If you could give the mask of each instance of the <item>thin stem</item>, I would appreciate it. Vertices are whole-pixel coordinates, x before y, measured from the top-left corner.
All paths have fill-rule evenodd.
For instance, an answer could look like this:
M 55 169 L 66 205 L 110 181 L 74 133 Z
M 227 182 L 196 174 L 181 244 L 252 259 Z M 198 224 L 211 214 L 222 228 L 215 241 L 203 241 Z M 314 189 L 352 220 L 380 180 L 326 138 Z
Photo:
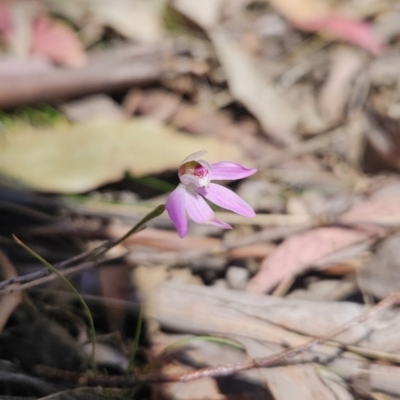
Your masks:
M 143 228 L 147 222 L 161 215 L 165 210 L 165 204 L 163 204 L 158 206 L 141 220 L 132 228 L 125 234 L 121 238 L 105 243 L 94 250 L 93 253 L 89 254 L 90 258 L 98 257 L 106 253 L 107 251 L 121 243 L 133 234 L 137 232 Z
M 134 366 L 135 358 L 139 345 L 139 341 L 142 329 L 143 321 L 143 305 L 141 305 L 139 311 L 137 326 L 133 346 L 130 355 L 129 363 L 128 368 L 128 373 L 133 371 Z
M 64 284 L 72 291 L 73 291 L 81 304 L 87 317 L 89 324 L 89 329 L 92 345 L 92 349 L 91 360 L 92 368 L 96 373 L 95 354 L 95 347 L 96 343 L 94 322 L 90 310 L 85 301 L 80 294 L 70 282 L 66 277 L 65 277 L 52 265 L 14 235 L 13 234 L 14 241 L 22 247 L 44 265 L 52 272 L 57 275 Z

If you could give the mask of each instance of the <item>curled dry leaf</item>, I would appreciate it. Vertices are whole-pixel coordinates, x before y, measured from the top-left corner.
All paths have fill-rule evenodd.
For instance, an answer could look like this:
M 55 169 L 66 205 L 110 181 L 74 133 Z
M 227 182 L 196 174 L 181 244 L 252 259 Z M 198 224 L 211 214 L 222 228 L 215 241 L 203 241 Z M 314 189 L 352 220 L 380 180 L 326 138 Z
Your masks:
M 268 292 L 282 281 L 303 272 L 311 267 L 315 263 L 324 257 L 357 243 L 364 241 L 368 239 L 368 235 L 359 231 L 334 227 L 325 227 L 312 230 L 301 234 L 295 235 L 286 240 L 268 257 L 263 261 L 260 271 L 251 279 L 246 288 L 247 291 L 258 293 Z

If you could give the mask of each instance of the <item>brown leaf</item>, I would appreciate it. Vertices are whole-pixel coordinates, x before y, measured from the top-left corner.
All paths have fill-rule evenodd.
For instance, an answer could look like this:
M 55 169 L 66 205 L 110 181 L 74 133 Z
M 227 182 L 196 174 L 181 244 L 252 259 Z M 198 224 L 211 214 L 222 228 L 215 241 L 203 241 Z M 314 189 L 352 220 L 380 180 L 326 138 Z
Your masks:
M 368 239 L 368 235 L 362 232 L 334 227 L 326 227 L 312 230 L 301 234 L 295 235 L 286 240 L 268 257 L 262 262 L 261 269 L 256 276 L 252 278 L 248 284 L 246 289 L 251 292 L 260 293 L 268 292 L 283 280 L 294 276 L 307 270 L 316 262 L 324 257 L 354 244 Z

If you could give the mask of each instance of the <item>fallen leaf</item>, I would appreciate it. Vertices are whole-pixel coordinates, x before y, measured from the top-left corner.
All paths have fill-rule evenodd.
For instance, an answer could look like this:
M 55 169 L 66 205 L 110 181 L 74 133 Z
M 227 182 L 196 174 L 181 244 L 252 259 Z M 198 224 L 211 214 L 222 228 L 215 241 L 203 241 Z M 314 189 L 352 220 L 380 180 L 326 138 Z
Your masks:
M 87 96 L 83 98 L 62 104 L 59 108 L 66 116 L 71 121 L 76 123 L 91 120 L 100 117 L 106 117 L 109 119 L 124 120 L 126 117 L 121 107 L 110 97 L 104 94 L 94 94 L 96 95 Z
M 384 298 L 390 294 L 400 292 L 400 235 L 396 235 L 386 239 L 382 242 L 377 250 L 361 271 L 358 283 L 363 293 L 368 293 L 379 299 Z
M 246 160 L 236 146 L 220 139 L 211 137 L 197 137 L 186 135 L 151 120 L 136 118 L 128 121 L 100 120 L 91 121 L 77 125 L 34 130 L 16 131 L 5 134 L 0 144 L 0 172 L 16 179 L 36 189 L 49 192 L 81 192 L 90 190 L 100 185 L 121 179 L 126 172 L 137 176 L 177 169 L 181 161 L 189 154 L 202 149 L 209 151 L 208 160 L 212 162 L 224 159 L 251 165 L 250 160 Z
M 323 378 L 324 374 L 314 365 L 292 365 L 274 368 L 261 369 L 267 385 L 275 400 L 288 400 L 296 398 L 306 400 L 314 400 L 318 399 L 331 400 L 339 399 L 344 400 L 352 400 L 353 398 L 349 391 L 337 382 L 338 377 L 334 380 Z
M 331 6 L 328 1 L 314 0 L 271 0 L 271 5 L 287 17 L 297 28 L 308 31 L 327 33 L 336 38 L 341 38 L 365 48 L 375 55 L 379 55 L 383 52 L 385 44 L 369 23 L 350 18 L 344 15 L 340 11 L 335 11 Z
M 190 0 L 174 0 L 173 3 L 175 8 L 176 8 L 181 12 L 204 28 L 208 29 L 214 26 L 218 21 L 219 14 L 222 2 L 219 0 L 204 0 L 201 3 Z
M 343 39 L 360 46 L 368 50 L 373 54 L 377 56 L 383 54 L 385 47 L 384 41 L 379 37 L 370 24 L 362 21 L 353 20 L 340 15 L 327 14 L 327 16 L 299 22 L 295 22 L 295 26 L 301 29 L 309 31 L 321 31 L 338 38 Z
M 289 143 L 296 140 L 294 132 L 298 123 L 299 115 L 296 109 L 287 102 L 284 95 L 275 86 L 272 79 L 253 56 L 248 53 L 237 43 L 229 38 L 227 33 L 215 23 L 217 8 L 213 11 L 213 18 L 207 17 L 207 22 L 203 18 L 203 2 L 191 2 L 189 6 L 187 1 L 181 0 L 174 3 L 178 10 L 194 21 L 206 30 L 213 43 L 219 60 L 227 77 L 229 88 L 234 98 L 242 103 L 249 111 L 255 115 L 267 133 L 274 137 L 278 142 Z
M 89 16 L 97 23 L 110 27 L 125 37 L 131 39 L 147 42 L 153 42 L 162 38 L 163 33 L 161 16 L 165 1 L 161 0 L 146 1 L 140 0 L 70 0 L 65 2 L 57 0 L 46 0 L 46 2 L 53 11 L 69 18 L 79 24 L 85 24 Z
M 386 226 L 391 225 L 398 226 L 400 219 L 400 181 L 395 179 L 390 181 L 374 191 L 368 196 L 361 199 L 348 210 L 340 216 L 339 221 L 346 224 L 369 223 Z
M 248 283 L 246 290 L 255 293 L 262 293 L 270 291 L 284 279 L 287 279 L 303 272 L 324 257 L 357 243 L 364 241 L 368 239 L 368 235 L 359 231 L 334 227 L 326 227 L 316 229 L 300 234 L 294 235 L 286 240 L 268 257 L 263 262 L 260 270 Z
M 249 111 L 255 115 L 267 133 L 275 138 L 278 142 L 285 143 L 291 143 L 297 140 L 294 132 L 299 120 L 299 115 L 296 109 L 287 102 L 284 95 L 275 86 L 271 77 L 269 77 L 267 71 L 262 71 L 262 66 L 257 64 L 257 60 L 243 49 L 236 43 L 228 37 L 226 32 L 219 28 L 214 28 L 208 32 L 210 36 L 217 53 L 218 58 L 222 65 L 226 74 L 230 90 L 234 98 L 241 102 Z
M 332 59 L 331 68 L 328 79 L 324 83 L 320 93 L 319 104 L 324 114 L 331 123 L 338 123 L 343 118 L 346 104 L 350 96 L 352 84 L 357 74 L 359 73 L 363 66 L 363 60 L 359 54 L 352 49 L 340 48 L 337 50 L 332 52 Z
M 86 55 L 82 44 L 79 40 L 74 31 L 64 23 L 54 21 L 44 16 L 40 16 L 33 21 L 32 36 L 33 34 L 31 51 L 33 55 L 42 56 L 58 64 L 74 67 L 82 67 L 86 62 Z

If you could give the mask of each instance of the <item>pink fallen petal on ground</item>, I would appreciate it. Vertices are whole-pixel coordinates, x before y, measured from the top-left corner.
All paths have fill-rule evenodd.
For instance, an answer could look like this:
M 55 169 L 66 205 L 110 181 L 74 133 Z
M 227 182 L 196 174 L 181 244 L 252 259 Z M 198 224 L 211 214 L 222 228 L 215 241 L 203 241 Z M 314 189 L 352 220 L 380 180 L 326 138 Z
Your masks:
M 338 38 L 344 39 L 350 42 L 360 46 L 371 52 L 373 54 L 379 56 L 385 51 L 385 43 L 377 34 L 370 23 L 354 20 L 338 15 L 329 15 L 314 19 L 300 22 L 292 21 L 297 28 L 308 31 L 316 31 L 323 30 Z
M 58 64 L 74 67 L 79 67 L 84 65 L 86 61 L 86 54 L 83 45 L 79 40 L 75 32 L 65 24 L 56 22 L 44 16 L 35 19 L 33 26 L 33 31 L 32 48 L 31 50 L 32 54 L 44 57 Z
M 368 239 L 370 237 L 365 233 L 354 230 L 335 227 L 325 227 L 312 230 L 301 234 L 295 235 L 286 240 L 268 257 L 263 261 L 260 270 L 249 282 L 246 288 L 247 291 L 255 293 L 263 293 L 268 292 L 283 280 L 294 276 L 308 269 L 316 262 L 324 257 L 350 246 Z

